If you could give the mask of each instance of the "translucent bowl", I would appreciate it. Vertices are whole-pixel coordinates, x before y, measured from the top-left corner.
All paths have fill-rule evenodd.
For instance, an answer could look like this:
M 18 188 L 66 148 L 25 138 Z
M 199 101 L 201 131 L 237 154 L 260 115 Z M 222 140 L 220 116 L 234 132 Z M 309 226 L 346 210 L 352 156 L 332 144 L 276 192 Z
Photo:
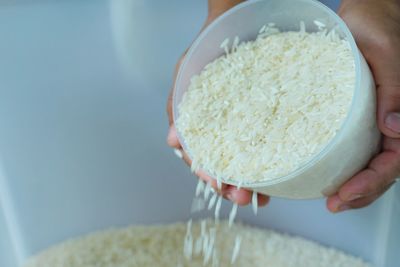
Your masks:
M 350 110 L 341 128 L 337 134 L 323 149 L 302 166 L 289 174 L 278 178 L 242 184 L 242 186 L 268 195 L 297 199 L 316 198 L 333 194 L 338 188 L 342 184 L 365 166 L 378 149 L 380 144 L 380 133 L 376 124 L 376 103 L 375 86 L 372 75 L 364 58 L 357 47 L 353 37 L 345 23 L 329 8 L 317 1 L 311 0 L 258 0 L 254 1 L 248 1 L 236 6 L 219 17 L 202 32 L 191 46 L 178 72 L 173 98 L 173 112 L 175 121 L 179 116 L 178 106 L 194 75 L 199 74 L 206 65 L 222 55 L 224 52 L 219 45 L 227 38 L 233 39 L 236 35 L 243 41 L 254 40 L 262 26 L 268 23 L 274 23 L 282 31 L 298 31 L 300 27 L 300 21 L 304 22 L 308 32 L 318 31 L 316 20 L 323 23 L 329 31 L 334 28 L 340 37 L 349 41 L 355 59 L 356 81 L 355 90 Z M 191 158 L 191 152 L 187 147 L 184 139 L 178 131 L 178 137 L 185 151 Z M 223 182 L 236 185 L 234 181 L 221 178 Z

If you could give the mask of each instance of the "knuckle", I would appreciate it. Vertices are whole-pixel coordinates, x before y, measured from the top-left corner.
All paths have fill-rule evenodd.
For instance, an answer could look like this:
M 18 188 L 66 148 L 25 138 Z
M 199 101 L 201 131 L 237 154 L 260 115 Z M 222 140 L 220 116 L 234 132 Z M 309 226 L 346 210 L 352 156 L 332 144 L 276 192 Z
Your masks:
M 376 191 L 376 193 L 380 194 L 386 191 L 387 189 L 387 184 L 383 182 L 381 182 L 378 187 Z
M 375 46 L 384 54 L 388 55 L 392 55 L 393 53 L 398 51 L 398 47 L 399 41 L 397 37 L 389 33 L 383 32 L 380 34 L 375 39 L 374 37 L 375 42 Z

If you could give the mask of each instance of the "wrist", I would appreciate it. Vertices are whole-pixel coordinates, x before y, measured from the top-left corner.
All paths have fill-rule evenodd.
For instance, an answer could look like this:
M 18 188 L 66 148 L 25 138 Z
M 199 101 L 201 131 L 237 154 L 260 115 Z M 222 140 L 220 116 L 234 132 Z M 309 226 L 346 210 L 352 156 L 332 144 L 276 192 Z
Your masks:
M 370 4 L 387 5 L 400 4 L 400 0 L 378 0 L 380 1 L 374 0 L 341 0 L 341 6 L 350 4 L 353 5 L 366 4 Z
M 245 1 L 246 0 L 209 0 L 208 3 L 208 15 L 206 20 L 206 24 L 210 23 L 225 12 L 238 4 L 239 4 Z

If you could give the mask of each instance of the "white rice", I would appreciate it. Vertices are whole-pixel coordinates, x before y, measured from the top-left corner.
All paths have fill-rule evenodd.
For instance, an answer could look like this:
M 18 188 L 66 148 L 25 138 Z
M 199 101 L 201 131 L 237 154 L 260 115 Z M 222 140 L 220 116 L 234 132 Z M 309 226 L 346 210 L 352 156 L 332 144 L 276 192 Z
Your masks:
M 222 189 L 222 183 L 221 178 L 217 177 L 216 179 L 217 183 L 217 189 L 220 190 Z
M 174 149 L 174 153 L 178 158 L 182 159 L 183 158 L 183 154 L 181 150 L 177 149 Z
M 216 193 L 214 193 L 211 198 L 208 204 L 208 210 L 211 210 L 214 206 L 218 197 L 218 194 Z
M 184 255 L 187 260 L 191 260 L 192 259 L 193 243 L 193 239 L 191 234 L 189 235 L 185 235 L 184 241 L 184 245 L 183 249 Z
M 205 188 L 204 182 L 200 179 L 198 179 L 198 182 L 196 188 L 195 195 L 196 197 L 200 196 L 200 195 L 204 190 L 204 186 Z
M 203 246 L 203 239 L 202 237 L 198 237 L 200 238 L 196 239 L 194 246 L 194 255 L 198 256 L 199 255 L 201 254 Z
M 222 202 L 222 196 L 218 196 L 218 199 L 216 204 L 214 216 L 215 216 L 215 220 L 217 221 L 219 220 L 219 216 Z
M 228 226 L 230 227 L 232 226 L 237 213 L 238 205 L 237 203 L 234 203 L 231 210 L 229 214 Z
M 244 181 L 239 181 L 237 187 L 237 189 L 241 189 L 243 182 Z
M 229 52 L 229 50 L 228 45 L 230 40 L 231 39 L 227 38 L 221 43 L 220 48 L 224 49 L 225 53 L 228 54 Z
M 319 29 L 320 30 L 324 29 L 325 27 L 326 29 L 326 25 L 320 21 L 316 20 L 313 21 L 313 22 Z
M 267 26 L 268 25 L 263 25 L 259 31 L 259 34 L 263 33 L 265 30 Z
M 231 53 L 234 53 L 236 50 L 240 41 L 239 37 L 237 36 L 235 36 L 232 46 L 231 51 Z M 227 101 L 225 102 L 224 103 L 224 104 L 229 105 L 229 102 Z
M 211 187 L 212 189 L 211 184 L 211 182 L 207 182 L 206 185 L 204 192 L 204 200 L 206 200 L 207 201 L 209 197 L 211 192 Z
M 257 215 L 258 207 L 258 193 L 254 191 L 253 190 L 252 197 L 252 208 L 255 215 Z
M 206 203 L 204 199 L 202 198 L 195 197 L 192 202 L 192 203 L 191 207 L 190 212 L 193 213 L 199 212 L 205 209 Z
M 182 241 L 186 235 L 186 224 L 179 223 L 170 225 L 146 226 L 132 226 L 127 228 L 110 230 L 96 233 L 70 240 L 50 248 L 31 258 L 23 267 L 153 267 L 157 266 L 170 267 L 203 267 L 203 256 L 193 254 L 190 260 L 182 257 L 183 245 Z M 215 266 L 228 267 L 233 260 L 236 267 L 295 267 L 370 267 L 372 266 L 355 257 L 334 249 L 321 246 L 314 242 L 297 237 L 286 235 L 269 230 L 262 230 L 238 224 L 233 225 L 231 229 L 228 228 L 228 222 L 221 222 L 215 229 L 218 238 L 215 238 L 212 259 L 204 266 Z M 200 237 L 200 223 L 194 221 L 191 227 L 193 239 Z M 210 239 L 214 235 L 209 231 Z M 235 238 L 236 233 L 240 238 Z
M 304 21 L 301 21 L 300 24 L 300 33 L 305 33 L 306 31 L 306 27 Z
M 235 239 L 234 247 L 233 249 L 231 261 L 231 264 L 235 263 L 236 260 L 239 254 L 241 242 L 241 236 L 239 235 L 237 235 Z
M 179 106 L 179 116 L 176 122 L 177 129 L 185 140 L 190 155 L 193 160 L 193 170 L 203 169 L 212 176 L 235 182 L 243 181 L 250 182 L 274 179 L 289 174 L 300 167 L 323 148 L 336 134 L 342 124 L 350 106 L 355 85 L 355 63 L 349 43 L 340 39 L 336 32 L 324 30 L 313 33 L 307 33 L 303 22 L 299 32 L 281 32 L 276 28 L 270 26 L 260 29 L 261 33 L 255 41 L 239 43 L 232 52 L 225 55 L 208 64 L 199 75 L 194 76 Z M 225 40 L 220 47 L 228 48 L 229 40 Z M 314 22 L 321 27 L 322 23 Z

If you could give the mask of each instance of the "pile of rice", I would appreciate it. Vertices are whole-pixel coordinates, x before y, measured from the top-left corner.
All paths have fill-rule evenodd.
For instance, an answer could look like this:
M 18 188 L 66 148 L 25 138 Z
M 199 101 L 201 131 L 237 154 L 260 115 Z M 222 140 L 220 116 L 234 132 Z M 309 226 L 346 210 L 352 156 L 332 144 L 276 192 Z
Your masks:
M 237 37 L 233 42 L 232 48 L 228 48 L 228 39 L 221 46 L 227 53 L 208 64 L 200 74 L 193 77 L 189 87 L 178 107 L 179 115 L 176 122 L 177 129 L 183 138 L 193 162 L 192 166 L 193 170 L 203 169 L 218 179 L 251 182 L 272 179 L 286 175 L 299 168 L 314 155 L 321 151 L 336 134 L 342 125 L 351 104 L 355 83 L 355 63 L 349 43 L 341 38 L 333 31 L 322 30 L 314 33 L 306 33 L 303 23 L 300 32 L 282 32 L 272 27 L 263 27 L 256 40 L 239 44 Z
M 218 260 L 211 261 L 203 266 L 203 257 L 195 254 L 191 260 L 187 260 L 183 255 L 183 240 L 187 230 L 184 222 L 165 226 L 133 226 L 123 229 L 119 229 L 100 232 L 68 241 L 51 248 L 30 259 L 23 267 L 153 267 L 157 266 L 170 267 L 188 267 L 213 266 L 271 267 L 372 267 L 359 259 L 334 249 L 321 246 L 305 239 L 282 234 L 269 230 L 263 230 L 239 224 L 228 227 L 228 223 L 220 221 L 216 233 L 219 237 L 216 242 L 215 246 L 218 252 Z M 230 265 L 236 234 L 241 236 L 241 250 L 234 264 Z M 195 240 L 201 237 L 200 232 L 200 221 L 192 224 L 192 233 Z

